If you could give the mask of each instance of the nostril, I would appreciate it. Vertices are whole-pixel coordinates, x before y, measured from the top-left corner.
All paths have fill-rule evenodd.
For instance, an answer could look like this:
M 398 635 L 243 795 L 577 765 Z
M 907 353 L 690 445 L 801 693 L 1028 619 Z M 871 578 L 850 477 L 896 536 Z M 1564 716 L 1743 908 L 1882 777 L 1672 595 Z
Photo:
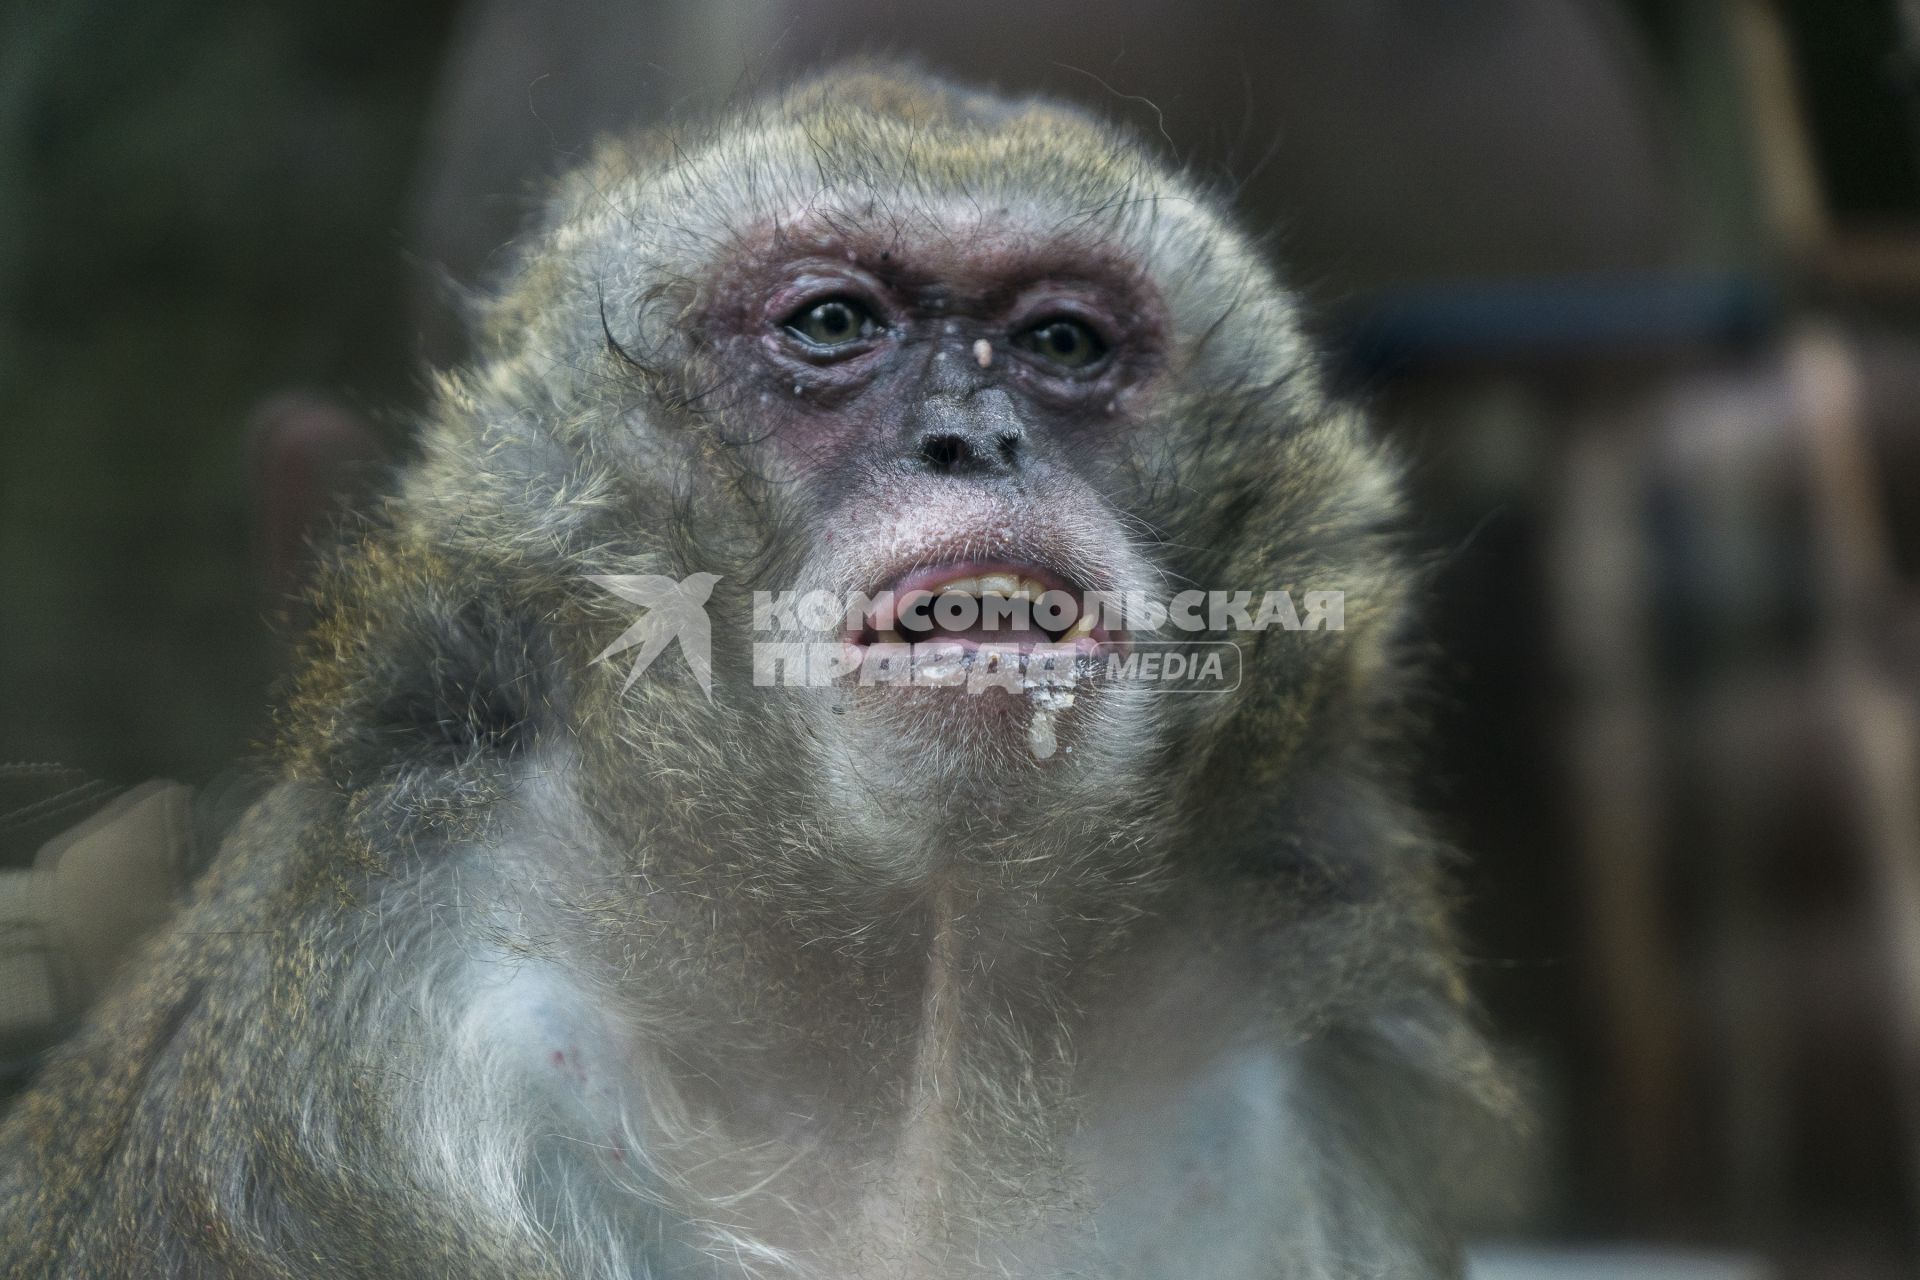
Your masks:
M 965 438 L 957 434 L 942 433 L 927 436 L 922 442 L 921 453 L 926 463 L 937 471 L 950 471 L 960 468 L 972 460 L 972 450 Z
M 1015 466 L 1018 462 L 1021 446 L 1021 437 L 1017 434 L 1009 432 L 999 434 L 996 438 L 998 453 L 1003 463 L 1009 467 Z

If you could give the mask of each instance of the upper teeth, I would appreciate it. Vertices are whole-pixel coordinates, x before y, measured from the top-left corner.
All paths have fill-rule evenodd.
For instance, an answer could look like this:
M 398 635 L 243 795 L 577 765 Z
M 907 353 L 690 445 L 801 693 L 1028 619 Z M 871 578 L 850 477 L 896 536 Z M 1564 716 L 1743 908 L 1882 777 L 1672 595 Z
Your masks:
M 926 589 L 928 595 L 958 594 L 978 597 L 998 596 L 1010 599 L 1037 599 L 1051 588 L 1037 580 L 1010 573 L 992 573 L 971 577 L 958 577 L 944 581 Z

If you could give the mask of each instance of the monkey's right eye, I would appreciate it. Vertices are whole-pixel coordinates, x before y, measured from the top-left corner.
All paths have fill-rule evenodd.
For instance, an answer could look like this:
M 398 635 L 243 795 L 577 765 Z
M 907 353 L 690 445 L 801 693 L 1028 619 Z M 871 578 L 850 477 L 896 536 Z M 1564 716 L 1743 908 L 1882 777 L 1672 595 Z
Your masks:
M 811 347 L 829 349 L 847 346 L 872 336 L 879 328 L 879 322 L 869 309 L 853 298 L 835 297 L 810 304 L 787 319 L 785 328 Z

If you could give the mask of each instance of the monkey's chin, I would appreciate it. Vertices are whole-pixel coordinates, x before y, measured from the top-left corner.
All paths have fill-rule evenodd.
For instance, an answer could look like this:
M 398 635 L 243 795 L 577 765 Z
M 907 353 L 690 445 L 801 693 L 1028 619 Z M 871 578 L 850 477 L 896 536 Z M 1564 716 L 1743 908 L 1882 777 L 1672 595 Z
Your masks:
M 850 691 L 858 717 L 904 750 L 938 753 L 940 771 L 1014 766 L 1059 760 L 1074 755 L 1078 723 L 1085 715 L 1074 710 L 1083 700 L 1097 698 L 1103 648 L 1112 648 L 1085 639 L 1076 642 L 999 646 L 955 639 L 910 646 L 869 645 L 862 659 L 862 678 Z M 867 664 L 881 664 L 884 678 L 875 678 Z

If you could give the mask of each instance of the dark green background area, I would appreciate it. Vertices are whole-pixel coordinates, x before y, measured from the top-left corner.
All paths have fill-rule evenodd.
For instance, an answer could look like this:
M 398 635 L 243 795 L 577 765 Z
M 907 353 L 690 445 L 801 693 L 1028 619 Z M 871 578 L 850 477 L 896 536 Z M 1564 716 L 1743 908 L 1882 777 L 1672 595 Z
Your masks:
M 422 126 L 453 5 L 162 3 L 0 5 L 0 760 L 54 759 L 124 783 L 152 774 L 204 779 L 259 737 L 274 660 L 269 613 L 252 561 L 243 428 L 252 406 L 267 391 L 311 385 L 385 413 L 412 400 L 420 377 L 407 309 L 402 227 Z

